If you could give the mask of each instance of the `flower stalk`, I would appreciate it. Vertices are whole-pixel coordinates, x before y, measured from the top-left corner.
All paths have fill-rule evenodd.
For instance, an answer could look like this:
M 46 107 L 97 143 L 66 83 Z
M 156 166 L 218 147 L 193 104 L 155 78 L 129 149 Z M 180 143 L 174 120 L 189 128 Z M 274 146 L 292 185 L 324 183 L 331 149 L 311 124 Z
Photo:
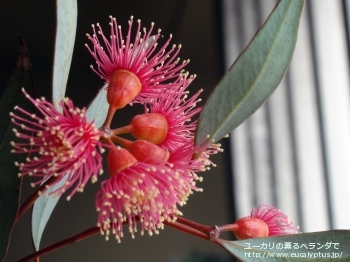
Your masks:
M 37 259 L 42 256 L 64 247 L 78 242 L 84 239 L 100 233 L 100 228 L 96 226 L 88 229 L 71 237 L 68 238 L 42 249 L 23 258 L 17 261 L 20 262 L 27 262 L 32 260 Z M 164 221 L 164 224 L 171 227 L 183 232 L 190 234 L 205 240 L 211 241 L 210 236 L 206 233 L 213 227 L 202 225 L 190 220 L 182 218 L 178 218 L 176 222 L 172 222 Z M 124 225 L 128 223 L 126 220 L 123 224 Z M 139 219 L 137 216 L 136 220 L 139 221 Z
M 231 224 L 220 226 L 209 226 L 201 224 L 179 216 L 176 220 L 171 221 L 165 220 L 164 225 L 174 228 L 178 230 L 200 238 L 206 240 L 219 244 L 221 239 L 219 238 L 220 232 L 230 231 L 234 231 L 238 228 L 236 224 Z M 101 228 L 99 226 L 95 226 L 82 232 L 45 248 L 25 257 L 17 262 L 25 262 L 33 260 L 38 261 L 39 257 L 66 246 L 72 244 L 101 232 Z M 274 207 L 267 206 L 262 204 L 257 210 L 255 209 L 252 210 L 252 215 L 261 215 L 261 213 L 265 214 L 268 212 L 276 211 Z M 292 227 L 289 223 L 288 232 L 284 229 L 285 233 L 292 233 L 291 231 Z M 277 217 L 280 218 L 281 212 L 274 212 L 273 219 L 276 215 L 280 215 Z M 139 216 L 135 216 L 135 223 L 141 221 Z M 121 223 L 122 227 L 130 222 L 126 220 Z
M 86 230 L 78 234 L 47 247 L 27 256 L 19 260 L 18 262 L 26 262 L 39 258 L 39 257 L 66 246 L 72 244 L 79 242 L 81 240 L 99 233 L 100 229 L 97 227 L 93 227 L 91 228 Z

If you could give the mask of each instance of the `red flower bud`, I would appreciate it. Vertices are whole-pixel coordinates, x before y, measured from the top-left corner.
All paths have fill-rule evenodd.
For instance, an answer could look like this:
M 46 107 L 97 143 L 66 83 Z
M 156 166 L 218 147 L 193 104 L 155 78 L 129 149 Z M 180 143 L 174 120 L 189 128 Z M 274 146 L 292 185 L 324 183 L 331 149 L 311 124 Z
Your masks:
M 251 238 L 272 236 L 281 235 L 294 234 L 298 233 L 299 226 L 294 226 L 287 216 L 275 207 L 267 205 L 260 205 L 257 209 L 253 208 L 250 216 L 239 219 L 233 224 L 226 225 L 219 227 L 219 232 L 232 231 L 238 240 Z
M 135 116 L 132 120 L 130 124 L 132 126 L 131 133 L 135 138 L 148 141 L 154 144 L 159 144 L 164 141 L 167 135 L 168 131 L 168 124 L 166 118 L 162 114 L 156 113 L 151 113 L 145 114 Z
M 169 157 L 169 152 L 160 148 L 160 147 L 149 142 L 144 140 L 138 140 L 134 142 L 132 142 L 132 143 L 128 148 L 130 152 L 138 161 L 142 161 L 146 160 L 151 161 L 155 160 L 156 162 L 163 161 L 167 161 Z
M 109 151 L 107 160 L 109 173 L 111 177 L 115 176 L 118 172 L 133 165 L 133 164 L 137 162 L 137 159 L 126 149 L 118 147 L 116 147 Z
M 238 240 L 253 238 L 260 237 L 267 237 L 269 233 L 268 227 L 266 223 L 262 220 L 257 218 L 245 217 L 236 221 L 236 223 L 232 225 L 232 230 L 234 234 Z
M 109 83 L 107 91 L 107 100 L 111 107 L 115 109 L 119 109 L 123 108 L 126 104 L 130 103 L 141 91 L 141 83 L 139 79 L 136 75 L 129 71 L 125 70 L 117 70 L 110 76 Z

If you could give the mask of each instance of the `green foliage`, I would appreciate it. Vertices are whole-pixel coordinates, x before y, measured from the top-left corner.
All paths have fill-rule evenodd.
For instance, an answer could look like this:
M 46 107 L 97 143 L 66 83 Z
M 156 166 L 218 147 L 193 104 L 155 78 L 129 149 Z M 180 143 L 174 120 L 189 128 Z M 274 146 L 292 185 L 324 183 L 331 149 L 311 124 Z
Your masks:
M 54 64 L 53 73 L 53 102 L 58 102 L 62 100 L 65 96 L 66 87 L 71 63 L 74 46 L 76 32 L 77 20 L 77 0 L 56 0 L 57 4 L 57 24 L 55 46 Z M 57 110 L 61 110 L 61 108 L 54 104 Z
M 107 85 L 104 85 L 99 91 L 98 93 L 88 107 L 87 111 L 86 112 L 87 121 L 94 121 L 96 127 L 98 128 L 102 126 L 106 118 L 107 113 L 108 111 L 109 105 L 107 101 L 107 91 L 106 89 Z
M 16 218 L 19 206 L 20 191 L 21 179 L 18 178 L 18 168 L 14 164 L 15 161 L 20 162 L 24 162 L 26 155 L 20 154 L 14 154 L 10 153 L 11 149 L 10 141 L 16 141 L 15 133 L 11 130 L 15 127 L 11 120 L 9 114 L 13 109 L 17 105 L 29 112 L 35 112 L 35 107 L 23 94 L 20 89 L 24 88 L 28 94 L 33 95 L 35 91 L 29 56 L 25 45 L 23 39 L 19 36 L 19 54 L 14 71 L 9 83 L 0 99 L 0 111 L 1 115 L 0 120 L 0 182 L 0 255 L 1 261 L 5 257 L 11 232 Z
M 32 237 L 34 246 L 37 251 L 39 250 L 41 238 L 44 230 L 49 219 L 51 215 L 61 196 L 62 195 L 56 196 L 50 196 L 49 194 L 54 191 L 63 186 L 66 181 L 66 178 L 64 178 L 52 187 L 51 187 L 35 201 L 33 208 L 32 217 Z
M 74 46 L 77 22 L 77 0 L 57 0 L 57 22 L 55 46 L 54 64 L 53 73 L 53 102 L 58 102 L 62 100 L 65 96 L 66 87 L 71 63 Z M 33 207 L 32 220 L 32 236 L 34 245 L 37 251 L 39 248 L 42 235 L 48 221 L 60 197 L 52 198 L 54 197 L 45 197 L 43 194 L 35 203 Z M 62 181 L 48 190 L 47 194 L 53 191 L 66 181 Z M 55 108 L 60 111 L 63 110 L 55 103 L 54 104 Z
M 350 230 L 332 230 L 334 231 L 329 231 L 310 233 L 304 233 L 292 235 L 287 235 L 263 238 L 258 238 L 236 241 L 230 241 L 219 239 L 216 242 L 238 259 L 241 261 L 249 262 L 266 261 L 276 262 L 285 261 L 337 261 L 350 261 Z
M 295 46 L 300 18 L 305 0 L 281 0 L 263 26 L 247 47 L 224 76 L 208 99 L 201 113 L 196 133 L 196 145 L 208 137 L 213 142 L 217 141 L 237 127 L 259 108 L 263 104 L 276 88 L 281 81 L 287 70 L 291 61 Z
M 41 238 L 49 219 L 61 196 L 61 195 L 55 197 L 51 196 L 47 197 L 46 195 L 54 191 L 65 183 L 66 179 L 64 177 L 60 182 L 53 186 L 49 188 L 45 194 L 41 195 L 36 201 L 33 207 L 32 218 L 32 236 L 35 249 L 39 250 Z M 95 121 L 95 125 L 98 127 L 102 126 L 105 119 L 106 114 L 108 110 L 108 106 L 106 92 L 105 87 L 102 87 L 99 92 L 89 106 L 87 110 L 86 115 L 88 121 Z

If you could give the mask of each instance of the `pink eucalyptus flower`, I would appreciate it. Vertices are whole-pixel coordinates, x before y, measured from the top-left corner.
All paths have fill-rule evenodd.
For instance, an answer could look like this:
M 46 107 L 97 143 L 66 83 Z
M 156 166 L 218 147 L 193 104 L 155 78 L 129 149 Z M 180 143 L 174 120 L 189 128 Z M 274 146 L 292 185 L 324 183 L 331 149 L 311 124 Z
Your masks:
M 201 191 L 195 185 L 196 178 L 186 172 L 179 172 L 168 167 L 166 163 L 162 162 L 155 164 L 153 159 L 150 164 L 146 161 L 137 161 L 124 149 L 118 149 L 122 155 L 117 155 L 117 151 L 113 151 L 116 153 L 114 161 L 109 163 L 110 167 L 114 167 L 115 171 L 110 170 L 111 179 L 101 183 L 101 189 L 96 196 L 96 206 L 99 213 L 98 220 L 98 225 L 101 229 L 101 233 L 105 235 L 108 241 L 110 233 L 114 234 L 119 243 L 123 234 L 123 223 L 129 224 L 129 230 L 133 238 L 136 231 L 137 233 L 137 221 L 141 222 L 141 236 L 146 231 L 150 235 L 159 233 L 158 229 L 163 229 L 163 221 L 175 222 L 176 216 L 181 214 L 176 205 L 184 205 L 192 190 Z M 118 165 L 125 169 L 118 170 Z M 126 162 L 134 164 L 125 165 Z M 121 159 L 120 166 L 117 162 Z
M 297 226 L 293 226 L 292 222 L 289 220 L 288 216 L 283 213 L 278 209 L 272 206 L 266 205 L 260 205 L 257 209 L 253 208 L 250 216 L 251 218 L 255 218 L 263 220 L 267 225 L 268 229 L 268 235 L 270 236 L 290 234 L 294 234 L 298 232 L 299 227 Z
M 212 144 L 204 144 L 200 146 L 194 146 L 194 138 L 186 143 L 172 151 L 169 158 L 168 162 L 171 164 L 174 169 L 179 170 L 186 170 L 190 172 L 202 172 L 210 169 L 210 165 L 216 168 L 216 165 L 209 159 L 210 155 L 216 154 L 219 152 L 223 152 L 223 149 L 220 148 L 221 144 L 216 143 Z
M 142 34 L 140 20 L 137 21 L 137 30 L 133 41 L 131 35 L 133 20 L 133 16 L 129 21 L 129 26 L 127 35 L 125 40 L 122 33 L 121 26 L 117 24 L 116 19 L 110 16 L 111 21 L 110 24 L 111 28 L 110 32 L 111 38 L 105 36 L 99 24 L 97 24 L 97 31 L 93 24 L 93 35 L 86 34 L 93 45 L 92 49 L 86 45 L 97 64 L 97 69 L 92 68 L 99 76 L 107 82 L 109 82 L 113 74 L 118 71 L 128 72 L 137 78 L 141 86 L 140 90 L 135 90 L 136 95 L 131 102 L 146 102 L 158 97 L 161 92 L 178 84 L 176 80 L 181 76 L 183 67 L 190 61 L 187 60 L 180 64 L 177 56 L 181 47 L 174 45 L 168 50 L 166 50 L 171 40 L 172 36 L 168 39 L 162 47 L 157 48 L 157 41 L 161 38 L 160 29 L 156 35 L 152 35 L 154 23 L 151 24 L 151 28 L 147 31 L 144 28 Z M 173 80 L 175 83 L 168 83 Z
M 194 76 L 187 77 L 185 74 L 180 80 L 180 86 L 173 87 L 161 94 L 150 102 L 145 104 L 145 114 L 135 116 L 129 125 L 115 130 L 115 134 L 118 134 L 130 132 L 136 139 L 146 140 L 157 145 L 166 150 L 171 151 L 193 140 L 195 130 L 197 121 L 191 121 L 191 118 L 201 111 L 201 107 L 196 107 L 196 103 L 202 100 L 201 99 L 197 99 L 202 90 L 199 91 L 187 100 L 188 93 L 186 89 L 192 81 Z
M 192 75 L 188 80 L 185 75 L 181 82 L 181 86 L 170 89 L 159 95 L 159 97 L 153 100 L 148 104 L 145 105 L 147 114 L 157 114 L 162 116 L 166 122 L 167 132 L 162 142 L 158 143 L 159 146 L 170 151 L 172 151 L 179 147 L 180 147 L 194 139 L 194 134 L 198 120 L 191 122 L 191 118 L 198 114 L 202 108 L 200 107 L 196 107 L 196 103 L 201 101 L 201 99 L 197 99 L 200 94 L 203 90 L 200 90 L 191 97 L 187 99 L 188 93 L 186 89 L 192 81 L 194 77 Z
M 123 224 L 129 224 L 129 231 L 133 236 L 137 229 L 136 222 L 141 221 L 141 235 L 146 231 L 152 236 L 153 232 L 158 233 L 158 229 L 163 227 L 163 220 L 175 221 L 177 215 L 181 214 L 176 205 L 184 205 L 192 191 L 203 191 L 195 186 L 195 182 L 203 179 L 197 176 L 196 172 L 207 170 L 210 164 L 215 165 L 207 159 L 209 155 L 222 151 L 217 143 L 209 146 L 194 147 L 193 135 L 180 146 L 170 152 L 170 156 L 164 157 L 160 154 L 155 153 L 159 150 L 152 149 L 153 147 L 165 150 L 147 141 L 141 140 L 126 143 L 123 139 L 115 137 L 112 141 L 117 141 L 127 148 L 118 148 L 111 150 L 108 156 L 109 171 L 111 178 L 101 184 L 102 189 L 98 193 L 96 197 L 96 206 L 99 213 L 98 225 L 108 240 L 110 233 L 114 234 L 119 243 L 123 233 Z M 185 108 L 181 113 L 191 112 L 195 98 L 190 99 L 191 106 Z M 139 143 L 144 146 L 138 147 L 132 146 Z M 197 158 L 193 158 L 195 153 L 199 154 Z M 179 100 L 180 105 L 182 100 Z
M 102 158 L 100 154 L 104 151 L 100 142 L 99 143 L 100 134 L 93 122 L 91 123 L 87 122 L 85 114 L 85 108 L 81 110 L 74 107 L 73 102 L 67 98 L 63 99 L 59 104 L 62 109 L 62 113 L 56 110 L 54 106 L 43 98 L 34 100 L 23 90 L 26 97 L 35 105 L 41 116 L 29 113 L 19 107 L 15 107 L 16 113 L 11 113 L 12 118 L 12 122 L 19 126 L 23 131 L 18 131 L 14 129 L 16 136 L 24 142 L 11 142 L 14 148 L 13 153 L 22 153 L 31 154 L 27 158 L 25 163 L 15 163 L 20 169 L 19 176 L 34 176 L 42 178 L 37 182 L 32 184 L 33 186 L 41 183 L 54 176 L 59 178 L 54 182 L 57 183 L 65 177 L 66 181 L 64 185 L 51 194 L 61 194 L 69 188 L 74 188 L 67 199 L 69 199 L 77 191 L 83 191 L 84 186 L 91 177 L 92 181 L 97 181 L 97 174 L 102 174 Z
M 267 205 L 260 205 L 257 209 L 253 208 L 250 216 L 239 219 L 233 224 L 228 226 L 227 228 L 233 231 L 237 239 L 244 239 L 260 237 L 273 236 L 291 234 L 297 234 L 299 227 L 294 226 L 287 216 L 275 207 Z

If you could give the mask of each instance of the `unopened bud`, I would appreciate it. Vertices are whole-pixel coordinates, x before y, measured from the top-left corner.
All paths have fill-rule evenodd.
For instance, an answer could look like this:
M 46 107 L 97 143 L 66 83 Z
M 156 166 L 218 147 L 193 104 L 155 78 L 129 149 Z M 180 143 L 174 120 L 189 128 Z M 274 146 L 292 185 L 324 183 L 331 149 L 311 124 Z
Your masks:
M 111 107 L 115 109 L 120 109 L 129 103 L 140 93 L 141 89 L 141 83 L 139 79 L 136 75 L 129 71 L 125 70 L 117 70 L 111 75 L 108 86 L 107 93 L 107 100 Z
M 109 151 L 107 160 L 109 173 L 111 177 L 116 176 L 117 172 L 122 170 L 131 166 L 138 161 L 137 160 L 127 149 L 126 149 L 117 147 Z
M 132 126 L 131 133 L 136 139 L 145 140 L 150 142 L 154 144 L 159 144 L 164 141 L 167 135 L 168 129 L 168 123 L 166 119 L 162 114 L 156 113 L 150 113 L 148 114 L 144 114 L 135 116 L 132 120 L 130 124 Z
M 147 141 L 143 140 L 138 140 L 134 142 L 133 142 L 130 147 L 128 147 L 129 150 L 132 155 L 139 161 L 146 161 L 144 160 L 160 162 L 161 161 L 167 161 L 169 157 L 169 152 L 160 148 L 160 147 Z
M 257 208 L 253 208 L 250 216 L 239 219 L 233 224 L 225 225 L 219 227 L 219 232 L 232 231 L 238 240 L 243 239 L 281 235 L 294 234 L 298 233 L 299 227 L 292 224 L 287 216 L 278 209 L 272 206 L 262 204 Z
M 232 230 L 234 234 L 238 240 L 253 238 L 262 237 L 267 237 L 269 232 L 268 231 L 268 227 L 266 223 L 262 220 L 257 218 L 245 217 L 236 221 L 236 222 L 232 228 Z

